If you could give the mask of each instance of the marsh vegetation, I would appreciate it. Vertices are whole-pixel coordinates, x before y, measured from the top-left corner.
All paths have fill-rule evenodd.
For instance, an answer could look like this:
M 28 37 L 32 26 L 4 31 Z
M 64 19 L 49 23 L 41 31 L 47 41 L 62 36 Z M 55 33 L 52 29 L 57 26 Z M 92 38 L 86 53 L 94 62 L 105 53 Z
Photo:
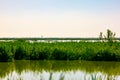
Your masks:
M 120 42 L 115 42 L 111 44 L 112 43 L 106 42 L 55 42 L 51 43 L 41 42 L 33 42 L 33 43 L 21 41 L 16 41 L 14 42 L 0 42 L 0 61 L 6 61 L 23 60 L 82 60 L 99 61 L 120 61 Z

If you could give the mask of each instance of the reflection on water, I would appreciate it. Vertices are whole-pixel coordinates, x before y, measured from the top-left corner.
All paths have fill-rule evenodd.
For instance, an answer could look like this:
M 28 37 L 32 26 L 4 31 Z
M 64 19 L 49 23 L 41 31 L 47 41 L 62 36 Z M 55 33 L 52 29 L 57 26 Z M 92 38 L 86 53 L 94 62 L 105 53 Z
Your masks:
M 120 63 L 118 62 L 100 62 L 76 61 L 16 61 L 14 62 L 0 63 L 0 80 L 120 80 Z

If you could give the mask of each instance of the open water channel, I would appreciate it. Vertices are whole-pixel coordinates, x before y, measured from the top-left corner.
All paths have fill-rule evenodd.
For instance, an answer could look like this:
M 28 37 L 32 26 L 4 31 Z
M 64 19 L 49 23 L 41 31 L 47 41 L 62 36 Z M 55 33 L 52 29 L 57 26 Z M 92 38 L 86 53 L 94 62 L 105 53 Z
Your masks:
M 120 62 L 102 62 L 84 61 L 35 61 L 19 60 L 21 61 L 7 62 L 0 62 L 0 80 L 120 80 Z

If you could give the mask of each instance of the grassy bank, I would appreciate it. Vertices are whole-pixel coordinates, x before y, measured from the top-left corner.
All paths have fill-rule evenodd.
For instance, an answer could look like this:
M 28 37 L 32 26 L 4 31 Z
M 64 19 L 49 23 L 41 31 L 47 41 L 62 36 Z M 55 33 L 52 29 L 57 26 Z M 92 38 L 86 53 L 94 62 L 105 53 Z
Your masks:
M 42 42 L 33 42 L 33 43 L 22 41 L 17 41 L 13 42 L 0 42 L 0 61 L 5 61 L 22 60 L 81 60 L 98 61 L 120 61 L 120 42 L 115 42 L 111 43 L 107 42 L 56 42 L 52 43 Z

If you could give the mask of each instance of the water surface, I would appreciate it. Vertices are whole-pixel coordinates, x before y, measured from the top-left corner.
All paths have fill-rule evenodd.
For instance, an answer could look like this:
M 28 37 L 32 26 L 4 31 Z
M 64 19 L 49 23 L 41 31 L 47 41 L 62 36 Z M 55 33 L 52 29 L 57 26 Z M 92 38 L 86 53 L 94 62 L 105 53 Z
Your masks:
M 101 62 L 83 61 L 35 61 L 19 60 L 21 61 L 9 62 L 4 62 L 6 63 L 0 62 L 0 80 L 120 80 L 120 62 Z

